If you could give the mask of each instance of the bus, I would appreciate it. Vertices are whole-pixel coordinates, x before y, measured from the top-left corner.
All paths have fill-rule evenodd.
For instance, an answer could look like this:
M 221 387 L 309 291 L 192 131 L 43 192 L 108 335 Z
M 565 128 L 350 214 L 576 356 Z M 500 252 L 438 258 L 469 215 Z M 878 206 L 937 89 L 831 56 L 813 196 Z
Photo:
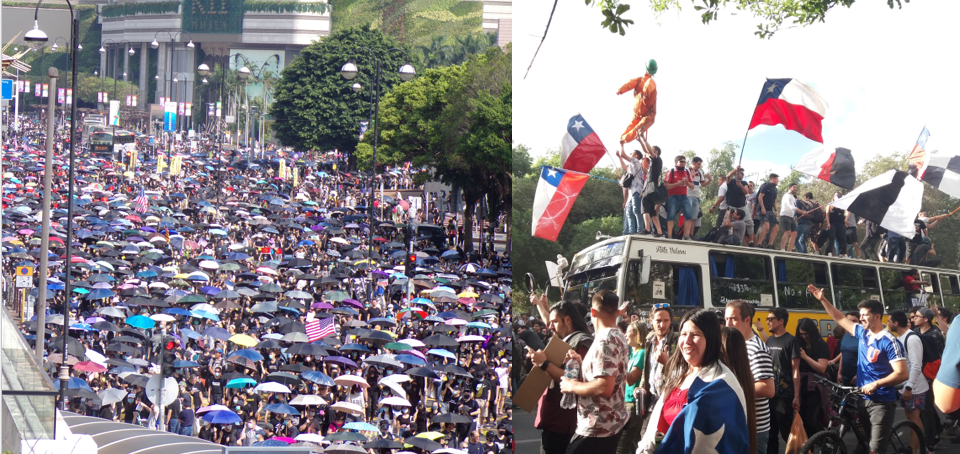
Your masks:
M 793 334 L 800 319 L 811 318 L 817 322 L 823 337 L 831 336 L 835 323 L 806 289 L 808 283 L 823 288 L 828 299 L 842 312 L 855 311 L 862 300 L 873 299 L 883 302 L 886 314 L 894 310 L 907 310 L 914 304 L 946 306 L 956 311 L 960 306 L 960 271 L 799 253 L 632 235 L 606 238 L 598 232 L 599 242 L 575 254 L 564 277 L 563 300 L 589 304 L 593 294 L 602 289 L 615 290 L 623 301 L 629 301 L 629 313 L 643 313 L 658 303 L 670 303 L 677 322 L 687 310 L 703 308 L 723 310 L 728 301 L 745 300 L 756 308 L 755 321 L 764 321 L 769 311 L 776 307 L 786 308 L 790 313 L 787 331 Z M 921 280 L 931 282 L 916 293 L 909 293 L 901 286 L 904 277 L 913 267 L 920 271 Z
M 90 150 L 95 154 L 103 157 L 108 156 L 113 157 L 115 152 L 120 153 L 130 148 L 135 147 L 135 134 L 131 132 L 122 130 L 104 130 L 91 133 L 90 138 Z

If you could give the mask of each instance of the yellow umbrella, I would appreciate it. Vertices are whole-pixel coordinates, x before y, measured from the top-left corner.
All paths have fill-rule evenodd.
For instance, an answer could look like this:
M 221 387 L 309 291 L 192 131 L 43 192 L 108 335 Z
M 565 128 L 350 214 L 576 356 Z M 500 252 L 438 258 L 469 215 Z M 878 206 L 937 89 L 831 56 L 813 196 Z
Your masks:
M 256 345 L 260 342 L 258 340 L 246 334 L 236 334 L 229 338 L 228 340 L 237 344 L 241 346 L 247 347 L 251 347 Z
M 172 278 L 177 279 L 185 279 L 189 278 L 189 274 L 185 273 L 179 273 Z
M 126 177 L 130 178 L 134 177 L 134 172 L 132 171 L 127 171 L 123 173 L 123 176 Z
M 436 440 L 444 437 L 444 434 L 439 432 L 433 431 L 431 432 L 427 432 L 421 433 L 416 435 L 417 438 L 424 438 L 432 440 Z
M 467 291 L 460 293 L 457 298 L 475 298 L 479 297 L 479 296 L 476 292 Z
M 11 172 L 6 172 L 3 174 L 3 178 L 13 178 L 14 176 L 15 175 Z

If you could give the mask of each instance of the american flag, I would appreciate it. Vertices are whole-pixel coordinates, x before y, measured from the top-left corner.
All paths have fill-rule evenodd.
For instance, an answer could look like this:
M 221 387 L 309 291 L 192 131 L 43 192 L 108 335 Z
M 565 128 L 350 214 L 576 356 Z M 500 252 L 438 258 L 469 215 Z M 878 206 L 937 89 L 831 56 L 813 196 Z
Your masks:
M 144 191 L 143 186 L 141 186 L 138 195 L 134 200 L 134 210 L 142 214 L 147 211 L 148 202 Z
M 312 342 L 323 338 L 327 336 L 335 334 L 334 325 L 334 317 L 329 317 L 319 320 L 313 320 L 305 325 L 307 335 L 310 342 Z

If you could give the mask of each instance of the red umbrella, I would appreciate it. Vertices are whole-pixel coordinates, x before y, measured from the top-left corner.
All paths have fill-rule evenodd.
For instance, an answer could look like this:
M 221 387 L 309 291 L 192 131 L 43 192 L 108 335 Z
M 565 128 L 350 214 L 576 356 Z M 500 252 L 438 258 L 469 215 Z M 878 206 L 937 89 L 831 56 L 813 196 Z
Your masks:
M 104 372 L 107 370 L 106 367 L 91 361 L 82 361 L 73 366 L 74 370 L 86 372 Z

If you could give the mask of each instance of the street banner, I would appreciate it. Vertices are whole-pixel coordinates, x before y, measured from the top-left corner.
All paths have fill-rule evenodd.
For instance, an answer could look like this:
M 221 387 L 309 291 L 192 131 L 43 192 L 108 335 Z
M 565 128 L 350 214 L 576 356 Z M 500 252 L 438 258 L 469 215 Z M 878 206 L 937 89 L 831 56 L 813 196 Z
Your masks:
M 108 124 L 110 125 L 119 126 L 119 116 L 120 102 L 117 100 L 111 100 L 109 103 L 109 109 Z
M 185 115 L 189 117 L 192 116 L 192 103 L 186 103 L 185 106 Z
M 97 93 L 98 97 L 98 103 L 102 103 L 103 101 L 103 92 L 99 92 Z
M 36 83 L 35 86 L 35 95 L 36 97 L 40 97 L 41 95 L 41 85 L 40 83 Z
M 126 104 L 124 104 L 128 107 L 131 107 L 132 100 L 132 96 L 131 95 L 127 95 L 126 98 Z
M 43 84 L 42 87 L 42 97 L 49 97 L 49 84 Z
M 177 103 L 173 102 L 165 102 L 164 121 L 164 132 L 173 132 L 175 129 L 176 121 Z
M 72 88 L 68 88 L 67 90 L 66 88 L 66 104 L 70 105 L 72 102 L 73 91 Z
M 132 106 L 135 107 L 137 106 L 137 97 L 138 96 L 134 95 L 132 97 Z
M 216 101 L 216 117 L 221 117 L 222 111 L 222 103 L 218 101 L 217 103 Z
M 57 103 L 59 104 L 63 104 L 65 100 L 65 89 L 63 88 L 59 88 L 57 94 Z
M 185 115 L 185 103 L 183 102 L 178 102 L 178 115 Z

